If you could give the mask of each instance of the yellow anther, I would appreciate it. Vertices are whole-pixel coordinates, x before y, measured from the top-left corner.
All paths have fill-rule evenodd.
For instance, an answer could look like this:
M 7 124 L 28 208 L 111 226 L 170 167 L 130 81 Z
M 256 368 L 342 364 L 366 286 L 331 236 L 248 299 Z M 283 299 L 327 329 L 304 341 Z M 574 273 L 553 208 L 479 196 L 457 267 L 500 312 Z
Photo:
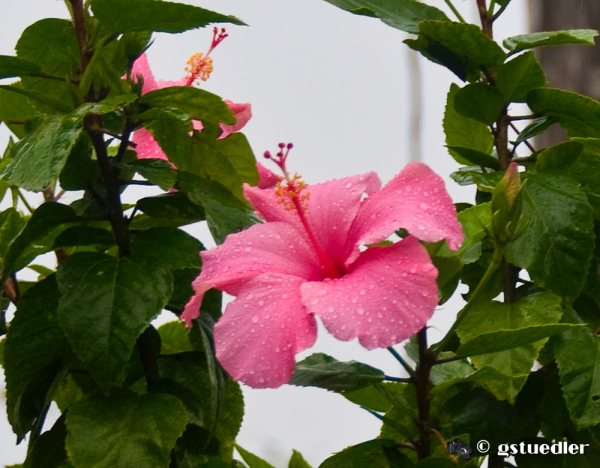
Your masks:
M 195 83 L 199 84 L 199 80 L 206 81 L 213 70 L 213 65 L 211 57 L 200 52 L 200 53 L 195 54 L 188 60 L 186 70 L 187 74 L 187 81 L 188 85 Z

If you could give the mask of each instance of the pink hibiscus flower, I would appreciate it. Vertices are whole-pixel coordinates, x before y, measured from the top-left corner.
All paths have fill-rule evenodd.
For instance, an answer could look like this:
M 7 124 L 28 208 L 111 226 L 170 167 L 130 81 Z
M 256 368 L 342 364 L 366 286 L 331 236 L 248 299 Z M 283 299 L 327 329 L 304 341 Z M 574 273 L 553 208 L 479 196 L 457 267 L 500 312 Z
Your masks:
M 210 54 L 214 49 L 227 35 L 224 28 L 220 33 L 215 27 L 211 46 L 206 54 L 199 53 L 191 57 L 186 68 L 188 74 L 179 81 L 156 81 L 150 68 L 146 54 L 142 54 L 134 63 L 132 69 L 132 77 L 142 76 L 143 80 L 142 94 L 167 87 L 178 86 L 190 86 L 199 81 L 206 81 L 213 69 L 212 61 Z M 167 160 L 166 156 L 156 141 L 148 130 L 141 128 L 134 132 L 132 142 L 136 144 L 136 151 L 140 159 L 153 158 Z M 218 138 L 222 139 L 244 127 L 248 121 L 252 117 L 251 104 L 247 103 L 235 103 L 226 99 L 225 102 L 236 117 L 236 123 L 232 125 L 220 124 L 223 133 Z M 193 121 L 194 130 L 200 131 L 203 127 L 201 121 Z
M 203 294 L 210 288 L 217 288 L 238 297 L 229 304 L 215 327 L 216 357 L 233 378 L 256 388 L 278 387 L 290 380 L 294 370 L 296 354 L 314 344 L 317 330 L 315 316 L 319 316 L 328 331 L 338 339 L 346 341 L 357 337 L 361 345 L 368 349 L 392 346 L 408 338 L 424 326 L 438 304 L 437 271 L 419 240 L 435 242 L 445 239 L 452 250 L 458 250 L 464 237 L 454 207 L 441 178 L 423 163 L 411 163 L 383 188 L 376 174 L 370 173 L 306 187 L 297 176 L 291 177 L 284 168 L 287 154 L 283 149 L 274 159 L 284 171 L 286 182 L 271 190 L 244 185 L 245 195 L 266 223 L 255 225 L 245 231 L 228 236 L 223 244 L 212 250 L 202 252 L 203 270 L 193 284 L 196 294 L 187 305 L 181 317 L 189 325 L 198 315 Z M 400 227 L 409 231 L 409 236 L 393 245 L 364 247 L 384 241 Z

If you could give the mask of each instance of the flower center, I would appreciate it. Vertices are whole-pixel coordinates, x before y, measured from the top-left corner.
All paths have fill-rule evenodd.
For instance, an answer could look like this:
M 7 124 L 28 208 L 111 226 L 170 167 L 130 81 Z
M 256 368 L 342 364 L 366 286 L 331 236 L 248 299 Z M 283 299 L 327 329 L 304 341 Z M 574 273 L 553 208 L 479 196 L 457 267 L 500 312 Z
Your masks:
M 273 161 L 279 166 L 284 175 L 284 181 L 277 183 L 275 192 L 278 199 L 278 203 L 282 204 L 285 210 L 290 211 L 295 210 L 307 234 L 308 238 L 320 261 L 325 276 L 332 279 L 342 277 L 344 272 L 336 267 L 334 263 L 327 255 L 325 250 L 319 241 L 305 213 L 308 208 L 308 201 L 311 193 L 306 191 L 307 185 L 303 182 L 298 174 L 290 175 L 286 167 L 286 161 L 290 151 L 294 146 L 290 143 L 287 144 L 281 143 L 279 145 L 280 151 L 273 157 L 269 151 L 264 152 L 264 157 Z
M 228 35 L 223 27 L 220 32 L 216 26 L 213 30 L 213 37 L 211 45 L 208 51 L 204 54 L 201 52 L 193 55 L 187 62 L 186 72 L 188 73 L 185 85 L 190 86 L 195 83 L 200 85 L 200 81 L 207 81 L 213 70 L 213 64 L 210 54 Z

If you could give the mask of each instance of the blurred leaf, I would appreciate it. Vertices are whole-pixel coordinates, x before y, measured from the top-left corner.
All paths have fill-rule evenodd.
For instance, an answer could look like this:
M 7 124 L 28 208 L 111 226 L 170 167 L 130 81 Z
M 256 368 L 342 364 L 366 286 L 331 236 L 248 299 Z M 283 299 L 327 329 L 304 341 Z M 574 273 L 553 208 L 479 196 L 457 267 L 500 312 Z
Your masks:
M 563 172 L 577 162 L 584 149 L 584 145 L 582 143 L 575 141 L 568 141 L 556 145 L 545 148 L 536 154 L 537 163 L 536 164 L 536 171 L 541 172 L 553 172 L 551 171 Z
M 99 177 L 99 169 L 97 161 L 92 159 L 92 148 L 91 141 L 87 133 L 82 133 L 69 154 L 59 176 L 59 182 L 62 189 L 67 190 L 84 190 L 94 186 Z
M 538 286 L 547 288 L 556 294 L 567 297 L 577 297 L 582 288 L 592 254 L 594 243 L 592 211 L 586 196 L 572 179 L 558 175 L 527 173 L 526 182 L 521 190 L 523 198 L 523 216 L 529 222 L 523 234 L 507 246 L 505 255 L 507 260 L 514 265 L 527 269 L 532 279 Z
M 200 268 L 193 268 L 191 269 L 173 270 L 172 272 L 174 279 L 174 287 L 173 292 L 166 307 L 168 309 L 177 312 L 182 311 L 185 306 L 194 294 L 194 291 L 192 287 L 192 282 L 200 275 Z
M 449 152 L 459 155 L 459 157 L 465 160 L 467 164 L 480 166 L 496 170 L 500 170 L 500 164 L 498 159 L 486 153 L 478 151 L 473 149 L 456 146 L 448 146 Z
M 19 138 L 25 137 L 25 124 L 6 123 L 10 121 L 24 122 L 34 115 L 35 109 L 27 98 L 20 94 L 0 88 L 0 121 L 4 121 L 8 128 Z M 22 87 L 22 83 L 18 82 L 10 85 L 12 87 Z
M 61 365 L 62 356 L 69 348 L 67 341 L 59 326 L 57 315 L 57 308 L 60 295 L 56 282 L 56 277 L 53 275 L 36 284 L 23 294 L 7 335 L 4 353 L 7 393 L 7 408 L 8 418 L 20 441 L 37 421 L 49 388 Z
M 470 160 L 462 156 L 460 152 L 455 151 L 451 148 L 456 147 L 467 148 L 485 154 L 490 155 L 494 144 L 494 140 L 490 130 L 486 125 L 460 114 L 455 110 L 454 101 L 456 94 L 460 89 L 456 84 L 452 84 L 448 94 L 443 123 L 444 130 L 446 137 L 446 143 L 453 158 L 461 164 L 473 164 Z
M 418 26 L 421 21 L 429 19 L 449 21 L 446 15 L 440 10 L 436 8 L 420 2 L 412 0 L 324 0 L 329 3 L 354 14 L 380 18 L 386 24 L 394 28 L 410 33 L 417 34 L 419 31 Z
M 383 393 L 378 390 L 374 384 L 357 390 L 344 392 L 340 394 L 353 403 L 376 412 L 387 412 L 392 407 L 392 403 L 387 399 Z M 392 389 L 403 389 L 405 384 L 393 382 L 386 382 L 379 384 Z
M 194 351 L 188 337 L 188 331 L 183 322 L 181 321 L 175 321 L 173 322 L 169 322 L 159 327 L 157 330 L 160 335 L 162 345 L 161 350 L 161 354 L 165 355 L 170 354 L 174 354 Z
M 291 458 L 288 465 L 288 468 L 311 468 L 311 467 L 306 461 L 303 457 L 302 454 L 294 450 Z
M 374 383 L 383 381 L 384 375 L 382 371 L 362 363 L 354 361 L 346 362 L 340 362 L 329 356 L 321 353 L 316 353 L 297 363 L 294 374 L 289 384 L 299 386 L 312 386 L 326 389 L 338 392 L 349 391 L 354 391 L 368 386 Z
M 600 342 L 597 335 L 591 332 L 588 327 L 581 326 L 568 331 L 558 337 L 554 343 L 554 351 L 560 374 L 560 380 L 565 400 L 573 421 L 579 428 L 594 426 L 600 423 Z M 567 309 L 564 314 L 564 322 L 571 324 L 582 324 L 583 322 L 571 309 Z
M 527 93 L 533 89 L 541 88 L 545 86 L 546 80 L 542 66 L 536 58 L 533 52 L 527 52 L 513 59 L 506 63 L 500 68 L 496 82 L 496 86 L 501 92 L 505 102 L 526 102 L 527 98 Z
M 236 444 L 235 447 L 236 449 L 248 466 L 250 468 L 274 468 L 274 467 L 259 457 L 243 449 L 243 448 Z
M 27 76 L 35 76 L 41 74 L 41 68 L 35 63 L 16 57 L 0 55 L 0 79 Z
M 0 213 L 0 258 L 4 260 L 8 251 L 10 244 L 21 231 L 26 223 L 17 210 L 13 208 L 8 208 Z
M 539 47 L 568 44 L 576 44 L 595 45 L 594 37 L 598 35 L 598 31 L 590 29 L 581 29 L 577 30 L 569 30 L 545 32 L 538 32 L 515 36 L 507 38 L 503 42 L 504 47 L 512 51 L 517 51 Z
M 542 133 L 548 129 L 552 125 L 559 122 L 553 118 L 545 117 L 540 117 L 542 118 L 533 119 L 530 124 L 525 127 L 519 134 L 515 142 L 517 144 L 527 140 Z
M 490 126 L 494 123 L 504 108 L 505 104 L 504 98 L 498 89 L 489 85 L 481 83 L 473 83 L 459 89 L 454 97 L 454 102 L 455 110 L 464 116 Z
M 71 408 L 67 415 L 67 448 L 69 455 L 75 466 L 94 468 L 102 468 L 112 466 L 135 466 L 141 468 L 167 467 L 169 463 L 169 455 L 177 439 L 182 435 L 187 423 L 187 414 L 181 401 L 169 395 L 161 394 L 147 394 L 138 396 L 130 392 L 112 394 L 109 398 L 92 394 L 87 395 Z
M 230 23 L 238 25 L 245 24 L 233 16 L 227 16 L 187 4 L 149 0 L 92 0 L 91 7 L 95 17 L 102 22 L 105 27 L 113 32 L 157 31 L 171 33 L 177 33 L 206 26 L 211 23 Z
M 547 88 L 531 90 L 527 96 L 527 104 L 534 113 L 550 117 L 554 121 L 559 123 L 567 132 L 571 138 L 576 137 L 584 137 L 600 138 L 600 103 L 591 98 L 572 92 L 557 89 Z
M 61 326 L 79 357 L 87 366 L 90 373 L 106 392 L 112 385 L 118 385 L 124 377 L 125 368 L 131 355 L 136 339 L 165 306 L 172 291 L 172 276 L 168 270 L 158 267 L 149 268 L 128 257 L 116 259 L 105 254 L 84 252 L 72 255 L 59 265 L 57 276 L 62 295 L 58 310 Z
M 29 449 L 23 468 L 61 468 L 67 459 L 65 444 L 67 433 L 64 414 L 54 423 L 52 428 L 42 434 Z
M 414 468 L 414 463 L 405 455 L 399 452 L 396 444 L 393 440 L 381 439 L 373 440 L 349 447 L 327 459 L 320 466 L 320 468 L 363 468 L 367 467 L 388 468 Z

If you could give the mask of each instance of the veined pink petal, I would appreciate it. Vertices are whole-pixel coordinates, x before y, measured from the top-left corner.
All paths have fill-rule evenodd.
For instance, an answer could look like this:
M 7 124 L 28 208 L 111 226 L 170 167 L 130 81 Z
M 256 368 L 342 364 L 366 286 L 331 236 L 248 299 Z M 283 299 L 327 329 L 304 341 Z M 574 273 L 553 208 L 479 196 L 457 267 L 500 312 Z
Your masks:
M 236 118 L 236 124 L 230 125 L 220 124 L 221 128 L 223 131 L 219 139 L 225 138 L 231 134 L 237 132 L 243 128 L 252 116 L 251 104 L 247 103 L 234 103 L 229 100 L 223 101 L 228 105 L 229 109 L 233 112 Z
M 136 144 L 135 150 L 139 159 L 146 159 L 153 158 L 167 160 L 166 156 L 150 132 L 144 128 L 140 128 L 134 132 L 132 142 Z
M 260 217 L 269 223 L 274 222 L 285 222 L 295 226 L 302 231 L 303 229 L 298 216 L 295 210 L 286 210 L 279 200 L 273 188 L 263 189 L 244 184 L 244 196 L 252 205 Z
M 350 237 L 354 246 L 376 243 L 383 241 L 399 228 L 404 228 L 417 238 L 429 242 L 436 242 L 446 238 L 451 250 L 458 250 L 464 238 L 461 226 L 457 219 L 455 207 L 445 188 L 444 181 L 425 164 L 415 162 L 409 164 L 380 191 L 375 193 L 363 202 L 351 231 Z M 350 265 L 359 253 L 355 249 L 350 255 L 346 263 Z
M 321 245 L 330 259 L 337 264 L 343 264 L 346 244 L 350 228 L 359 210 L 363 194 L 371 194 L 381 188 L 381 183 L 376 173 L 371 172 L 366 174 L 360 175 L 309 186 L 307 190 L 311 194 L 307 201 L 306 216 Z
M 258 187 L 262 189 L 273 188 L 276 184 L 282 180 L 282 178 L 271 171 L 264 166 L 260 162 L 256 161 L 259 178 Z
M 241 381 L 254 388 L 276 388 L 290 381 L 294 371 L 296 354 L 314 344 L 316 337 L 316 323 L 314 317 L 307 313 L 301 301 L 300 286 L 305 280 L 294 276 L 266 273 L 251 280 L 233 302 L 228 305 L 225 312 L 216 325 L 214 330 L 216 353 L 217 358 L 226 371 L 236 380 Z
M 146 53 L 143 53 L 134 63 L 132 67 L 132 71 L 131 75 L 137 82 L 137 76 L 141 75 L 144 81 L 142 88 L 142 94 L 159 89 L 159 87 L 154 77 L 150 68 Z
M 166 88 L 167 87 L 182 86 L 186 86 L 187 79 L 185 77 L 181 79 L 173 81 L 171 80 L 158 80 L 158 89 Z
M 203 266 L 200 276 L 192 283 L 196 294 L 189 302 L 182 317 L 189 325 L 192 319 L 197 318 L 201 298 L 207 290 L 214 287 L 236 296 L 246 284 L 256 277 L 265 273 L 275 273 L 295 276 L 306 280 L 315 281 L 321 278 L 321 268 L 318 259 L 295 228 L 285 223 L 256 224 L 245 231 L 229 235 L 223 244 L 211 250 L 201 252 Z
M 338 339 L 346 341 L 358 337 L 360 344 L 369 349 L 392 346 L 408 338 L 424 326 L 433 313 L 438 302 L 436 278 L 438 273 L 433 265 L 426 250 L 415 237 L 410 236 L 391 246 L 370 248 L 360 254 L 349 274 L 341 278 L 319 282 L 307 282 L 301 286 L 302 300 L 308 311 L 320 317 L 328 331 Z

